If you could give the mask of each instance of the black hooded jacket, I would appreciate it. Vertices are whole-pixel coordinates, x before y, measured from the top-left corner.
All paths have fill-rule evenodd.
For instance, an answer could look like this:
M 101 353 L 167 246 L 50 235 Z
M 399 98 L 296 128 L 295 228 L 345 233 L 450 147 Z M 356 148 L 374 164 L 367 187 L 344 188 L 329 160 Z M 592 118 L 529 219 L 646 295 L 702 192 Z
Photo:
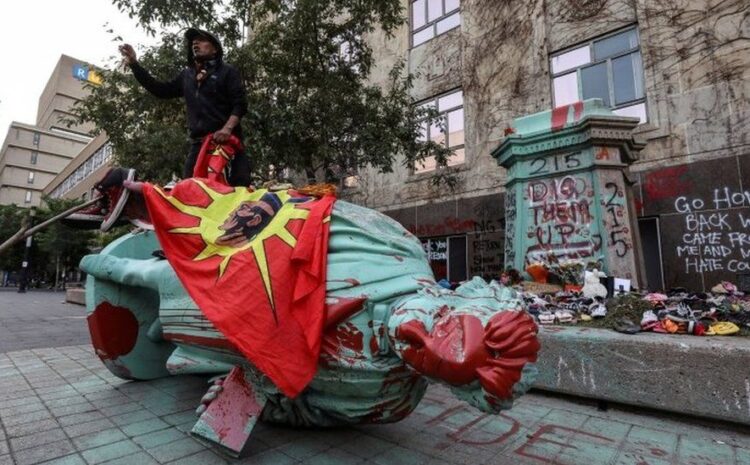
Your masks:
M 185 97 L 189 134 L 192 139 L 199 139 L 222 128 L 232 114 L 240 118 L 247 112 L 247 103 L 245 89 L 238 69 L 222 61 L 223 53 L 220 41 L 208 32 L 191 28 L 185 34 L 188 64 L 175 78 L 166 82 L 158 81 L 136 61 L 130 67 L 137 81 L 148 91 L 159 98 L 172 98 Z M 207 37 L 217 49 L 217 56 L 203 65 L 209 74 L 202 82 L 198 82 L 192 47 L 192 39 L 199 35 Z M 239 123 L 232 132 L 242 140 L 241 128 Z

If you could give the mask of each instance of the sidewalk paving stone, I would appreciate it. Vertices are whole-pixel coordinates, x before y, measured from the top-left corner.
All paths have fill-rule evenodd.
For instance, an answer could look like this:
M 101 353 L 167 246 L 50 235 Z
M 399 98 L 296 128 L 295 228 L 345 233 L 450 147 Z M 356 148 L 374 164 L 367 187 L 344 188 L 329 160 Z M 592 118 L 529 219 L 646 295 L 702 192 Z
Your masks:
M 187 437 L 177 441 L 147 449 L 148 453 L 161 463 L 165 463 L 185 457 L 207 449 L 205 447 L 191 438 Z
M 82 435 L 74 438 L 72 440 L 78 450 L 84 450 L 98 447 L 127 439 L 127 436 L 123 432 L 116 428 L 113 428 Z
M 81 456 L 77 454 L 73 454 L 48 461 L 43 463 L 43 465 L 86 465 L 85 460 Z
M 6 434 L 9 438 L 25 436 L 37 432 L 52 430 L 61 427 L 54 419 L 47 419 L 45 420 L 33 422 L 12 426 L 5 425 L 5 430 Z
M 17 465 L 31 465 L 40 463 L 67 455 L 75 451 L 75 448 L 69 440 L 65 439 L 63 440 L 30 448 L 15 452 L 13 452 L 13 456 Z
M 9 442 L 14 451 L 18 451 L 29 448 L 39 446 L 66 439 L 67 437 L 62 429 L 59 428 L 35 433 L 25 436 L 11 438 Z
M 158 418 L 154 418 L 143 421 L 129 424 L 121 427 L 124 433 L 131 437 L 164 429 L 169 427 L 170 425 Z
M 74 437 L 97 432 L 116 426 L 109 419 L 99 419 L 96 420 L 68 425 L 64 425 L 63 428 L 70 437 Z
M 212 451 L 206 450 L 190 456 L 179 459 L 169 463 L 169 465 L 227 465 L 229 462 Z
M 146 453 L 144 452 L 139 452 L 134 454 L 123 457 L 110 461 L 106 462 L 105 465 L 160 465 L 157 461 Z
M 217 449 L 194 440 L 188 433 L 197 418 L 193 410 L 208 386 L 204 377 L 189 376 L 134 383 L 121 380 L 109 374 L 88 346 L 38 349 L 0 354 L 0 401 L 0 465 L 99 465 L 151 465 L 296 464 L 445 465 L 478 464 L 506 465 L 634 465 L 641 462 L 651 465 L 679 464 L 750 465 L 750 436 L 731 425 L 709 423 L 667 415 L 619 410 L 600 411 L 592 404 L 536 394 L 523 396 L 512 410 L 487 416 L 456 400 L 446 388 L 430 386 L 425 398 L 409 418 L 395 424 L 332 429 L 298 429 L 263 423 L 257 424 L 247 450 L 248 456 L 240 460 L 225 457 Z M 45 387 L 47 376 L 59 385 Z
M 141 447 L 145 449 L 152 449 L 159 446 L 175 442 L 176 441 L 185 438 L 185 434 L 182 432 L 174 428 L 170 428 L 161 431 L 153 432 L 133 437 L 132 440 Z
M 133 454 L 142 451 L 136 444 L 129 440 L 123 440 L 82 451 L 81 454 L 90 465 L 94 465 Z

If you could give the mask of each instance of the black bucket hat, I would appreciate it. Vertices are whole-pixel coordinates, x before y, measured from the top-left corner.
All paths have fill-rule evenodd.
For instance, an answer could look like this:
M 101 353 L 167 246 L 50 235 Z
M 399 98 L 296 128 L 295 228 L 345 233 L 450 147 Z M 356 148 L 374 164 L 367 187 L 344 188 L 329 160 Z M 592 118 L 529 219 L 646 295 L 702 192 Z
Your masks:
M 217 50 L 217 59 L 221 59 L 223 55 L 223 49 L 220 41 L 216 36 L 209 32 L 195 28 L 189 28 L 185 33 L 185 38 L 186 44 L 188 65 L 192 65 L 194 62 L 194 56 L 192 48 L 192 41 L 197 37 L 201 37 L 206 39 L 214 45 Z

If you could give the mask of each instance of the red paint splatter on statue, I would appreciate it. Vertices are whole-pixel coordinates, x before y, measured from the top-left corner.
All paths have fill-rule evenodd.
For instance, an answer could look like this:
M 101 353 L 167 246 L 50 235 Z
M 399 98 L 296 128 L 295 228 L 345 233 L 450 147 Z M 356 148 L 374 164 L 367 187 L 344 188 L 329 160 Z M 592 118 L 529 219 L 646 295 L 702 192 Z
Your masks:
M 328 297 L 326 300 L 326 313 L 325 330 L 336 327 L 341 323 L 358 312 L 361 311 L 367 299 L 366 295 L 357 297 Z
M 131 311 L 124 307 L 115 306 L 107 302 L 101 302 L 87 318 L 93 345 L 97 354 L 103 361 L 116 359 L 131 352 L 135 345 L 138 337 L 139 323 Z
M 239 352 L 228 340 L 222 337 L 207 337 L 176 333 L 164 333 L 163 335 L 164 339 L 176 343 L 181 343 L 185 344 L 230 350 L 235 352 Z
M 364 352 L 364 335 L 352 322 L 346 322 L 328 330 L 324 334 L 321 346 L 321 356 L 324 354 L 331 358 L 326 362 L 330 365 L 334 363 L 342 362 L 350 364 L 358 360 L 363 360 L 367 358 Z

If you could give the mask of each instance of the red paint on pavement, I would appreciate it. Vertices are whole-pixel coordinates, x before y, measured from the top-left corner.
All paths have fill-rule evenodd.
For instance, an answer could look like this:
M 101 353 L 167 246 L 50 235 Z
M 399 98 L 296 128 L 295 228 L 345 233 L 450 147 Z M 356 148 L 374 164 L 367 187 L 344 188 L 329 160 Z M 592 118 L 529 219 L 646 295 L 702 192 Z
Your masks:
M 89 328 L 93 345 L 98 356 L 103 360 L 113 360 L 130 352 L 135 346 L 138 337 L 139 323 L 131 311 L 124 307 L 115 306 L 107 302 L 101 302 L 87 318 Z
M 611 439 L 606 437 L 584 431 L 583 430 L 550 424 L 544 424 L 536 432 L 532 434 L 526 442 L 513 452 L 519 455 L 539 460 L 545 463 L 556 464 L 557 462 L 547 457 L 536 455 L 527 451 L 527 448 L 537 443 L 548 443 L 558 445 L 562 448 L 576 448 L 572 441 L 563 442 L 542 438 L 544 434 L 560 431 L 571 433 L 571 437 L 581 435 L 598 439 L 609 442 L 616 442 Z

